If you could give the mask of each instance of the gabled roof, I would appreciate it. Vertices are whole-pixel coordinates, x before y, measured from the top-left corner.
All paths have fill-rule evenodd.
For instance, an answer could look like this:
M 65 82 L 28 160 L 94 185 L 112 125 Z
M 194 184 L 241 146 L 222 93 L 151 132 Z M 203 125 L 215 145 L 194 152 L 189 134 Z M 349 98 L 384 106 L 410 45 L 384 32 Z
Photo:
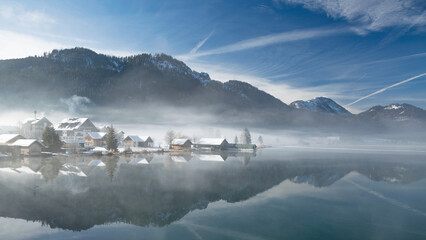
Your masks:
M 188 141 L 192 144 L 190 140 L 188 139 L 173 139 L 171 143 L 173 145 L 183 145 Z
M 130 135 L 126 137 L 125 140 L 130 140 L 134 142 L 145 142 L 138 136 L 134 135 Z
M 10 145 L 14 146 L 25 147 L 29 147 L 34 144 L 38 144 L 42 147 L 46 147 L 43 144 L 36 139 L 20 139 L 18 140 L 12 144 Z
M 220 145 L 225 141 L 227 140 L 223 138 L 201 138 L 198 142 L 198 144 L 203 145 Z
M 0 143 L 6 144 L 4 143 L 12 143 L 9 141 L 11 141 L 16 138 L 20 139 L 24 139 L 24 137 L 18 134 L 1 134 L 0 137 Z
M 57 127 L 56 126 L 56 130 L 74 130 L 79 128 L 82 124 L 88 120 L 88 118 L 67 118 L 69 119 L 65 119 L 59 123 Z
M 144 142 L 148 141 L 152 141 L 153 140 L 149 137 L 151 136 L 139 136 Z
M 149 140 L 152 141 L 152 139 L 148 136 L 140 136 L 134 135 L 130 135 L 128 136 L 123 140 L 129 140 L 129 139 L 134 142 L 145 142 Z
M 106 134 L 105 132 L 88 132 L 86 136 L 88 135 L 89 136 L 93 139 L 95 139 L 100 140 L 104 138 Z
M 25 126 L 25 124 L 29 124 L 34 125 L 42 121 L 42 120 L 46 120 L 47 121 L 51 124 L 53 124 L 45 117 L 41 117 L 43 118 L 31 118 L 26 120 L 24 124 Z

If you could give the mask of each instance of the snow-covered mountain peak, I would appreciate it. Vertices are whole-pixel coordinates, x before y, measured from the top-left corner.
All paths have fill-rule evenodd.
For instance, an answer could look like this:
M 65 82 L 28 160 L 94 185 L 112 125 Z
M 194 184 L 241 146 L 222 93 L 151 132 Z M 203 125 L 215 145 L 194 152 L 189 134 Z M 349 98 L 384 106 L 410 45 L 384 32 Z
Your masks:
M 336 114 L 341 115 L 350 114 L 350 112 L 340 105 L 331 99 L 326 97 L 317 97 L 317 98 L 306 101 L 299 100 L 291 103 L 290 106 L 297 109 L 301 109 L 315 112 L 319 112 L 332 114 Z

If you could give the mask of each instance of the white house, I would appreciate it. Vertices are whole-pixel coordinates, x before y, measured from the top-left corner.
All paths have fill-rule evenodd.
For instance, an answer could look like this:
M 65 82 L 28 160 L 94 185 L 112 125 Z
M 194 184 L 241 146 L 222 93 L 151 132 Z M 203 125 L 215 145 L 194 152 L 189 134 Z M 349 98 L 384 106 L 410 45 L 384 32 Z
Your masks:
M 43 117 L 41 118 L 34 118 L 26 120 L 22 125 L 21 130 L 22 135 L 27 138 L 41 139 L 44 131 L 46 127 L 52 127 L 53 125 L 47 118 Z
M 97 127 L 87 118 L 67 118 L 69 119 L 65 119 L 60 123 L 59 123 L 55 129 L 56 131 L 59 135 L 62 141 L 63 140 L 83 140 L 87 133 L 92 132 L 97 132 L 99 131 Z

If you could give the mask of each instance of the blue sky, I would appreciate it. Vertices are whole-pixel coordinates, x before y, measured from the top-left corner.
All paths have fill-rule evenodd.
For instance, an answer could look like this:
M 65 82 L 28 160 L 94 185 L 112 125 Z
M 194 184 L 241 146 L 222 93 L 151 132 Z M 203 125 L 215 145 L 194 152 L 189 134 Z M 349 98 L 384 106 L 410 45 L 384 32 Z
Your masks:
M 268 92 L 287 103 L 301 99 L 305 100 L 319 96 L 327 96 L 346 106 L 355 113 L 374 105 L 407 102 L 426 109 L 426 76 L 420 74 L 426 73 L 426 2 L 409 0 L 293 0 L 235 1 L 223 0 L 201 1 L 160 1 L 11 1 L 3 0 L 0 4 L 0 59 L 23 57 L 42 53 L 53 49 L 78 46 L 91 48 L 98 52 L 122 56 L 145 52 L 152 53 L 164 52 L 184 61 L 195 70 L 208 72 L 212 78 L 222 81 L 236 79 L 248 82 Z M 378 91 L 378 93 L 355 103 L 352 102 Z M 416 76 L 413 80 L 396 84 Z

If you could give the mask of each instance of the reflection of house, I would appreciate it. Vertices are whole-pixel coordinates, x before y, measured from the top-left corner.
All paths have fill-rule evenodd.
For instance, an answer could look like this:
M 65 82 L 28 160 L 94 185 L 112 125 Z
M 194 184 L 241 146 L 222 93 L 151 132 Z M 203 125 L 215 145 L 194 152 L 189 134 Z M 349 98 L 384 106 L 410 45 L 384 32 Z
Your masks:
M 192 142 L 188 139 L 173 139 L 170 145 L 170 149 L 183 150 L 190 150 L 192 145 Z
M 24 139 L 26 138 L 21 135 L 17 134 L 1 134 L 0 137 L 0 145 L 6 145 L 11 144 L 15 142 L 20 139 Z
M 41 139 L 44 131 L 46 127 L 52 127 L 53 125 L 47 118 L 43 117 L 41 118 L 30 119 L 23 123 L 22 126 L 21 131 L 23 136 L 27 137 L 25 138 L 30 138 Z
M 125 148 L 138 147 L 153 147 L 153 140 L 148 136 L 144 136 L 128 135 L 123 141 Z
M 83 140 L 87 133 L 92 132 L 98 132 L 98 130 L 94 124 L 87 118 L 68 118 L 70 119 L 65 119 L 57 126 L 55 130 L 59 135 L 62 141 L 63 140 L 68 139 Z
M 17 152 L 18 150 L 20 154 L 25 155 L 30 155 L 32 156 L 41 155 L 42 149 L 43 148 L 45 147 L 42 143 L 35 139 L 20 139 L 13 143 L 11 146 L 17 148 Z
M 201 138 L 195 146 L 196 148 L 200 149 L 219 150 L 224 150 L 228 148 L 228 143 L 226 139 L 220 138 Z
M 81 151 L 84 147 L 84 140 L 78 139 L 64 139 L 66 140 L 62 140 L 62 148 L 65 150 L 69 152 L 76 153 Z
M 135 158 L 131 160 L 131 162 L 130 160 L 128 164 L 134 165 L 145 164 L 149 164 L 149 162 L 144 158 Z
M 105 145 L 106 143 L 105 139 L 106 133 L 104 132 L 90 132 L 88 133 L 87 133 L 84 139 L 84 146 L 87 147 L 101 147 Z
M 204 154 L 197 154 L 196 156 L 199 160 L 204 161 L 209 161 L 222 162 L 226 160 L 220 155 Z

